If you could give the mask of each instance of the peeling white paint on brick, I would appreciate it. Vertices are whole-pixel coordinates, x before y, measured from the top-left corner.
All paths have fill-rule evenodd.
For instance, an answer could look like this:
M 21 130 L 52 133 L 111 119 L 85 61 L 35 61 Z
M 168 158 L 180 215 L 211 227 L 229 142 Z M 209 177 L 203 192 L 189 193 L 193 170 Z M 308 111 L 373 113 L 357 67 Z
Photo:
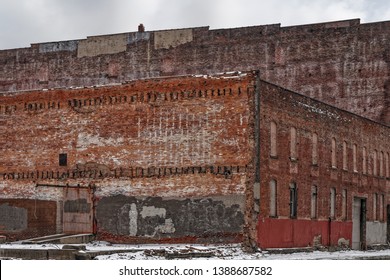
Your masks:
M 161 233 L 165 234 L 170 233 L 174 233 L 176 231 L 175 227 L 171 218 L 167 219 L 165 219 L 165 223 L 162 225 L 160 225 L 155 228 L 156 232 L 157 233 Z
M 131 207 L 129 213 L 129 232 L 130 236 L 135 236 L 137 235 L 138 227 L 137 223 L 138 215 L 137 208 L 135 203 L 132 203 L 130 207 Z
M 153 206 L 143 206 L 142 210 L 140 213 L 142 217 L 142 218 L 149 217 L 158 216 L 162 218 L 165 218 L 166 214 L 166 209 L 162 208 L 157 208 Z
M 86 149 L 91 147 L 89 146 L 107 147 L 112 146 L 123 145 L 124 143 L 124 139 L 123 137 L 113 138 L 105 138 L 101 137 L 98 135 L 94 135 L 82 132 L 78 134 L 77 139 L 77 146 L 76 146 L 79 151 L 85 150 Z

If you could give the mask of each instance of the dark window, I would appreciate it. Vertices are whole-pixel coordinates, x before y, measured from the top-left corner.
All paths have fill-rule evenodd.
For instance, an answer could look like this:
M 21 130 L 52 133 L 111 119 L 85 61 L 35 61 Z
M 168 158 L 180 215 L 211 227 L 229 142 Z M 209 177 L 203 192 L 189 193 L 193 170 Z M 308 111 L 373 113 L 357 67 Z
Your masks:
M 59 166 L 67 166 L 67 155 L 66 153 L 63 153 L 59 154 Z
M 296 218 L 297 216 L 297 187 L 295 183 L 291 183 L 293 184 L 290 184 L 290 218 Z

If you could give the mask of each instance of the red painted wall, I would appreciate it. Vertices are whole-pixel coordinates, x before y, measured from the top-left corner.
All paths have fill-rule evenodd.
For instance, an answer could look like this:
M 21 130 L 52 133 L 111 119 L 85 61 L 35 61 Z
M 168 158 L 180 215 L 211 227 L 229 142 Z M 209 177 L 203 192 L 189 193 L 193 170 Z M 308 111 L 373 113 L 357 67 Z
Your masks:
M 260 248 L 282 248 L 305 247 L 309 247 L 313 246 L 313 239 L 321 234 L 321 244 L 325 246 L 337 246 L 340 238 L 351 240 L 352 236 L 352 222 L 330 221 L 306 220 L 265 218 L 259 220 L 258 227 L 258 243 Z

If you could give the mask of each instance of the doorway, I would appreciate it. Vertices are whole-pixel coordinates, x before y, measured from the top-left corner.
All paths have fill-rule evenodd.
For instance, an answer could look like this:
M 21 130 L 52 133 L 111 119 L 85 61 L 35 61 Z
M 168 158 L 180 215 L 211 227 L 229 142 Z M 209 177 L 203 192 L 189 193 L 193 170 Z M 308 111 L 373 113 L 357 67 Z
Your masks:
M 353 207 L 352 220 L 353 224 L 352 237 L 352 249 L 357 250 L 365 250 L 366 248 L 366 200 L 365 198 L 361 198 L 355 197 L 353 201 Z
M 387 207 L 387 243 L 390 243 L 390 204 L 388 204 Z
M 64 189 L 63 220 L 63 232 L 72 234 L 83 233 L 93 233 L 93 189 L 89 188 L 68 187 Z

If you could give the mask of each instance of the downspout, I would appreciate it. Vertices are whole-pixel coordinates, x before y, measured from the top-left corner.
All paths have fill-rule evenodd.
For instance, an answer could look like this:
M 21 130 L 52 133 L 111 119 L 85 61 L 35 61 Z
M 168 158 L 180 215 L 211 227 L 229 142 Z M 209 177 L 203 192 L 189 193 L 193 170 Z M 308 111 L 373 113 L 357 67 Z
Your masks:
M 332 246 L 331 245 L 331 224 L 332 220 L 331 217 L 329 217 L 328 222 L 328 247 Z
M 92 232 L 96 237 L 97 233 L 97 227 L 96 210 L 96 200 L 97 200 L 95 195 L 96 187 L 95 185 L 91 185 L 92 193 Z

